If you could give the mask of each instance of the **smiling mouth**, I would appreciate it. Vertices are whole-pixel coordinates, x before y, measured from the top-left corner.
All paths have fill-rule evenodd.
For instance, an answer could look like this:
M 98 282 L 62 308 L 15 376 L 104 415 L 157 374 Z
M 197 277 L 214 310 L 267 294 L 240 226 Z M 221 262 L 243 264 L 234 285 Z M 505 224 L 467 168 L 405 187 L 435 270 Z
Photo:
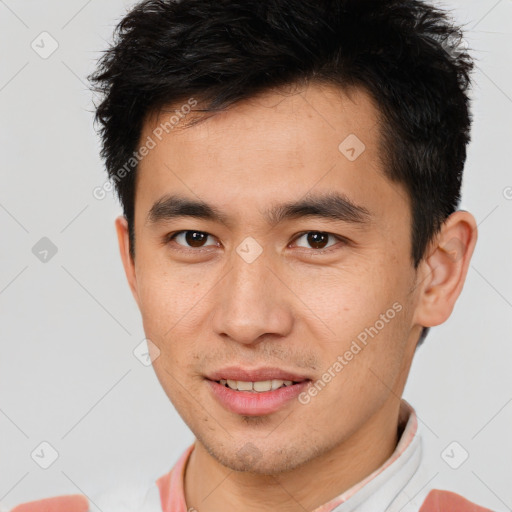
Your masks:
M 300 381 L 296 381 L 276 379 L 252 382 L 250 381 L 239 381 L 224 379 L 219 379 L 221 380 L 214 381 L 221 385 L 235 391 L 244 391 L 254 393 L 260 393 L 272 391 L 291 386 L 310 380 L 306 379 Z

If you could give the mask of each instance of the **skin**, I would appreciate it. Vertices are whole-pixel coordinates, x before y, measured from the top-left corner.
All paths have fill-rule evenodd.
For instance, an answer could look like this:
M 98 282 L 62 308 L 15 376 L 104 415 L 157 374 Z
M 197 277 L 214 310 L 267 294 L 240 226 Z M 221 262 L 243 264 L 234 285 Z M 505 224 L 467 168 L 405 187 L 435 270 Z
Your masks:
M 385 462 L 395 450 L 401 397 L 422 326 L 438 326 L 448 318 L 461 291 L 477 238 L 476 219 L 467 211 L 457 211 L 448 218 L 416 271 L 411 258 L 410 205 L 406 190 L 385 178 L 380 158 L 378 110 L 364 90 L 353 89 L 349 95 L 332 86 L 314 84 L 293 94 L 270 91 L 218 113 L 197 126 L 182 126 L 167 133 L 139 164 L 136 188 L 135 221 L 135 262 L 130 258 L 126 218 L 115 219 L 119 245 L 127 279 L 142 316 L 145 334 L 161 350 L 153 365 L 163 389 L 197 439 L 185 473 L 186 503 L 200 512 L 227 511 L 311 511 L 362 480 Z M 375 323 L 396 302 L 403 308 L 306 406 L 295 400 L 269 415 L 243 416 L 227 411 L 214 399 L 204 378 L 207 373 L 233 363 L 247 367 L 275 366 L 311 377 L 314 382 L 346 352 L 357 335 Z M 319 193 L 338 191 L 371 212 L 371 221 L 364 225 L 321 218 L 297 218 L 270 228 L 261 212 L 278 203 L 296 201 L 308 193 Z M 155 224 L 146 220 L 152 204 L 168 192 L 211 203 L 231 218 L 229 227 L 215 222 L 185 217 Z M 349 161 L 337 147 L 350 134 L 355 134 L 367 147 L 355 161 Z M 264 251 L 250 264 L 235 251 L 247 236 L 255 239 Z M 165 236 L 185 229 L 208 233 L 200 247 L 188 245 L 184 236 L 166 243 Z M 309 243 L 306 232 L 330 233 L 324 252 Z M 147 118 L 140 140 L 144 140 L 169 114 L 155 115 Z M 250 441 L 258 456 L 251 463 L 237 454 Z

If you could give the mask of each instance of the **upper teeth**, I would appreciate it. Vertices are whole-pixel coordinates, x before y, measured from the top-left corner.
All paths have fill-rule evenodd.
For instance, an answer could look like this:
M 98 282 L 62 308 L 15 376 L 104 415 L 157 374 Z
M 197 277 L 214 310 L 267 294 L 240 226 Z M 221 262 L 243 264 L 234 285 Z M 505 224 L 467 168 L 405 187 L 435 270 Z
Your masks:
M 262 392 L 266 391 L 275 390 L 283 386 L 289 386 L 293 384 L 293 381 L 289 380 L 283 380 L 277 379 L 262 381 L 253 382 L 241 381 L 229 380 L 221 379 L 220 382 L 222 385 L 226 385 L 232 389 L 236 390 L 245 391 Z

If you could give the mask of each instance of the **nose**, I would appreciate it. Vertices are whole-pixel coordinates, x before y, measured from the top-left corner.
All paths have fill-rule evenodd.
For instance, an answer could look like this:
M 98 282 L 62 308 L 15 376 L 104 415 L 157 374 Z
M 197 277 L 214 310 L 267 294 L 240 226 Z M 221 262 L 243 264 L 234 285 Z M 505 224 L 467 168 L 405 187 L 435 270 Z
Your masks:
M 293 323 L 292 304 L 293 294 L 280 279 L 277 272 L 269 264 L 268 258 L 262 253 L 256 260 L 249 263 L 236 254 L 233 258 L 233 266 L 216 288 L 216 304 L 212 322 L 214 330 L 218 335 L 246 345 L 255 344 L 272 336 L 281 337 L 288 335 L 292 329 Z

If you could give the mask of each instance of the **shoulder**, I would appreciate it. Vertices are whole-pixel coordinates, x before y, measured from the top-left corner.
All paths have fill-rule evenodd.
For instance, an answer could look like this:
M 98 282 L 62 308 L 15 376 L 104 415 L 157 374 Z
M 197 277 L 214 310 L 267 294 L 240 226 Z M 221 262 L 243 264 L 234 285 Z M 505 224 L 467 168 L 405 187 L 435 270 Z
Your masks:
M 80 494 L 75 494 L 73 495 L 66 495 L 51 497 L 47 498 L 23 503 L 16 506 L 9 511 L 11 512 L 89 512 L 89 501 L 87 497 Z
M 478 499 L 475 490 L 463 484 L 460 480 L 456 480 L 451 472 L 442 471 L 444 463 L 440 462 L 437 454 L 430 452 L 425 456 L 421 435 L 417 453 L 416 468 L 408 481 L 404 481 L 404 486 L 392 501 L 389 512 L 498 512 L 502 510 L 490 505 L 492 497 L 484 495 L 484 499 Z
M 128 482 L 102 491 L 90 497 L 80 494 L 56 496 L 19 504 L 8 512 L 91 512 L 99 509 L 103 512 L 161 512 L 159 490 L 154 480 L 144 482 Z
M 489 508 L 489 503 L 480 503 L 464 496 L 465 492 L 461 487 L 457 487 L 453 488 L 453 483 L 449 477 L 443 479 L 439 475 L 439 471 L 435 472 L 427 469 L 427 465 L 421 465 L 413 476 L 401 491 L 394 499 L 389 509 L 389 512 L 499 512 L 499 510 L 494 508 Z M 432 485 L 435 478 L 435 484 Z
M 420 512 L 492 512 L 490 509 L 482 507 L 468 500 L 459 494 L 446 490 L 432 489 L 426 497 L 419 511 Z

